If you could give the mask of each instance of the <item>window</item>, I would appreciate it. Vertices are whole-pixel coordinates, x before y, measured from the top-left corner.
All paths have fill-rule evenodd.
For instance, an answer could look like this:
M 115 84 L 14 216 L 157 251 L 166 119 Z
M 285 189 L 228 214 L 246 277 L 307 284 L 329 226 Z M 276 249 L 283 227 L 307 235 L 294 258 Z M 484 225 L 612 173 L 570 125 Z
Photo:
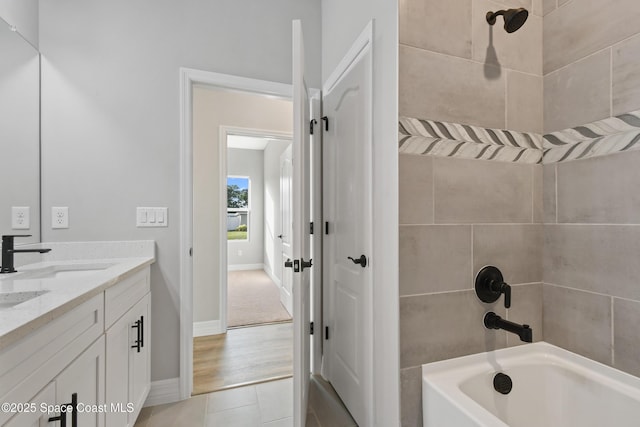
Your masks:
M 249 220 L 250 206 L 249 202 L 250 198 L 250 181 L 249 177 L 245 177 L 227 176 L 227 240 L 246 241 L 249 237 Z

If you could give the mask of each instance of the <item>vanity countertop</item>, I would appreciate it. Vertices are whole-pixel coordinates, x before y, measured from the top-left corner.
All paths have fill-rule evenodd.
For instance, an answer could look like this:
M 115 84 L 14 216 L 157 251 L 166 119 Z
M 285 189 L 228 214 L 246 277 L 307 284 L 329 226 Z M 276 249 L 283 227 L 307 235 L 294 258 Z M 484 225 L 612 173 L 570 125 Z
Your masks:
M 138 257 L 61 260 L 30 264 L 19 268 L 19 272 L 0 277 L 0 350 L 23 338 L 30 333 L 124 279 L 133 275 L 155 262 L 155 256 L 140 256 Z M 31 296 L 29 300 L 10 306 L 6 303 L 2 307 L 2 296 L 20 297 L 20 294 Z

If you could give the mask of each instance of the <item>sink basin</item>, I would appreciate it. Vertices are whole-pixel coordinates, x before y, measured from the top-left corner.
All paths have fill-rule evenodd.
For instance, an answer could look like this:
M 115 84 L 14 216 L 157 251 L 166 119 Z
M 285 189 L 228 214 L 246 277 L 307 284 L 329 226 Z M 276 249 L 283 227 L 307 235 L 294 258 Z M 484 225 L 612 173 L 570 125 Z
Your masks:
M 14 280 L 50 279 L 69 278 L 73 278 L 89 276 L 98 272 L 106 269 L 114 265 L 114 263 L 96 263 L 92 264 L 74 264 L 50 266 L 35 270 L 27 271 L 21 273 L 14 277 Z
M 37 291 L 26 291 L 6 292 L 0 293 L 0 309 L 9 308 L 27 301 L 49 292 L 48 290 L 39 290 Z

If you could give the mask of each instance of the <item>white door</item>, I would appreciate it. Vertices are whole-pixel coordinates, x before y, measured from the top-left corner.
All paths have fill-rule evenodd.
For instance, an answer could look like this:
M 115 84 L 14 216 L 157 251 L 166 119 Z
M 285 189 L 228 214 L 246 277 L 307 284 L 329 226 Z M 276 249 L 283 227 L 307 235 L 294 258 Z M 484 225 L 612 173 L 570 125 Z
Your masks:
M 292 158 L 292 148 L 290 144 L 287 149 L 281 154 L 280 159 L 280 227 L 281 233 L 279 236 L 281 243 L 281 278 L 280 299 L 282 304 L 291 315 L 293 312 L 293 302 L 292 291 L 293 269 L 283 267 L 287 261 L 293 259 L 292 244 L 292 197 L 291 199 L 293 173 Z
M 293 287 L 294 368 L 294 426 L 304 427 L 306 420 L 310 371 L 310 337 L 309 333 L 310 313 L 310 266 L 305 267 L 305 263 L 310 262 L 310 181 L 309 170 L 310 166 L 309 95 L 304 75 L 304 50 L 301 24 L 300 20 L 294 20 L 293 25 L 293 108 L 294 115 L 293 130 L 293 153 L 292 218 L 293 216 L 292 253 L 294 258 Z
M 372 134 L 371 23 L 326 82 L 323 92 L 323 112 L 327 116 L 329 129 L 323 133 L 324 163 L 324 187 L 325 219 L 329 224 L 329 233 L 325 237 L 325 259 L 329 301 L 328 316 L 329 336 L 325 343 L 326 370 L 325 374 L 359 426 L 372 425 L 373 394 L 372 389 L 372 283 L 370 263 L 376 261 L 369 258 L 372 244 L 371 227 L 372 216 L 371 171 Z

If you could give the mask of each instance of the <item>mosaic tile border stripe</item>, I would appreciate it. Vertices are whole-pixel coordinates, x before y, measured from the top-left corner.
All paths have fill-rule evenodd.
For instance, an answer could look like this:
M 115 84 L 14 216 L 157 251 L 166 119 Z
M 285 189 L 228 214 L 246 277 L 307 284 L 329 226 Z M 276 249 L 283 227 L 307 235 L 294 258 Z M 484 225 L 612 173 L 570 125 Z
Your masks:
M 640 149 L 640 110 L 601 120 L 588 124 L 544 135 L 543 144 L 544 155 L 543 163 L 547 164 L 594 157 L 620 152 Z
M 461 124 L 441 122 L 404 117 L 399 117 L 399 149 L 401 153 L 447 157 L 527 163 L 542 163 L 542 136 L 537 134 L 485 128 Z

